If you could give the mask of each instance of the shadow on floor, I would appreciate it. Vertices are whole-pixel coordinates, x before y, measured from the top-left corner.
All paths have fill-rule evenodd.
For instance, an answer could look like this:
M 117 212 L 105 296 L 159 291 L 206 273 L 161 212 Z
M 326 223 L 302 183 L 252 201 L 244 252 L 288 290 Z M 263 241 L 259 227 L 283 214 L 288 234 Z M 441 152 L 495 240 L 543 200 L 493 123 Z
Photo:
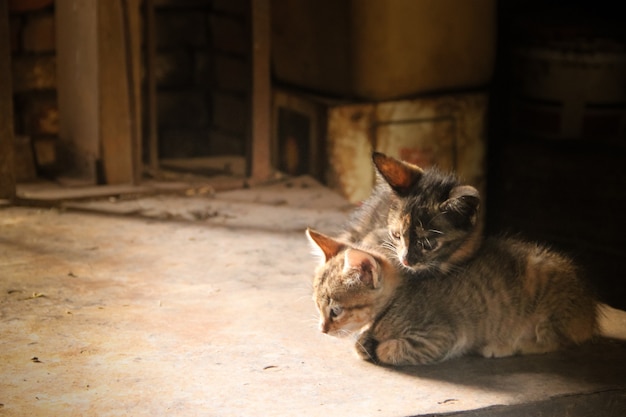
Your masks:
M 519 356 L 506 358 L 490 359 L 479 357 L 465 357 L 430 366 L 411 366 L 399 368 L 390 368 L 407 375 L 490 390 L 512 392 L 519 388 L 520 380 L 527 379 L 532 382 L 534 375 L 551 376 L 548 380 L 557 383 L 610 388 L 621 387 L 626 379 L 626 342 L 606 339 L 601 339 L 569 350 L 542 355 Z

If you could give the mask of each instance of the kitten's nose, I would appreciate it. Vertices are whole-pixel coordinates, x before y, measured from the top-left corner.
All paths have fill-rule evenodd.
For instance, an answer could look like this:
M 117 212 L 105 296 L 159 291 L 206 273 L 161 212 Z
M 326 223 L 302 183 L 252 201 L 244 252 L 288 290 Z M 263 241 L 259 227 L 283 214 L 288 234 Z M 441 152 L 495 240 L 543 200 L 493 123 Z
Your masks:
M 329 330 L 329 326 L 330 327 L 328 322 L 323 322 L 321 323 L 320 324 L 320 329 L 322 333 L 327 334 Z
M 409 262 L 407 257 L 402 257 L 401 259 L 401 263 L 405 266 L 410 266 Z

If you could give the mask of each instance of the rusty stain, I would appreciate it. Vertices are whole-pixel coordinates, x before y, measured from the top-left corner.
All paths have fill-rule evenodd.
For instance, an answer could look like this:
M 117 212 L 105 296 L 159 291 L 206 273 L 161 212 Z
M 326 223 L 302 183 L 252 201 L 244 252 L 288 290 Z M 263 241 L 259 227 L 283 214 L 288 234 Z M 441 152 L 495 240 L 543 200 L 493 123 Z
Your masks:
M 364 113 L 361 111 L 356 111 L 358 112 L 354 112 L 351 116 L 350 119 L 353 123 L 357 123 L 364 117 Z
M 436 165 L 444 170 L 454 170 L 464 181 L 477 187 L 484 197 L 486 187 L 485 170 L 486 141 L 484 124 L 487 107 L 487 98 L 483 93 L 448 95 L 431 98 L 331 107 L 328 112 L 328 125 L 329 185 L 354 204 L 368 197 L 372 187 L 374 177 L 371 162 L 371 151 L 376 150 L 403 159 L 409 159 L 421 166 Z
M 338 191 L 352 203 L 361 201 L 368 197 L 374 181 L 374 173 L 371 161 L 374 140 L 372 128 L 375 106 L 371 104 L 362 105 L 342 106 L 332 108 L 329 112 L 328 131 L 329 176 L 328 180 L 332 187 Z

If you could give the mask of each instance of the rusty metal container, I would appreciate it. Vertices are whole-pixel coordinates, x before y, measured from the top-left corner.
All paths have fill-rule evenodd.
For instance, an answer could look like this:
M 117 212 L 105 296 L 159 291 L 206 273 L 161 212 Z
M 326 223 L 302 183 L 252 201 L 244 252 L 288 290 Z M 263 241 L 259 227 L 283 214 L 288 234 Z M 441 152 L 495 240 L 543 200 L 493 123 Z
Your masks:
M 341 102 L 277 90 L 274 96 L 274 162 L 276 167 L 292 174 L 310 173 L 321 179 L 351 202 L 357 203 L 369 197 L 375 178 L 371 155 L 374 150 L 414 163 L 425 168 L 436 165 L 442 169 L 455 171 L 464 181 L 475 186 L 485 199 L 486 185 L 486 115 L 488 102 L 486 93 L 453 94 L 394 101 L 351 103 Z M 289 167 L 299 166 L 300 170 L 290 171 Z M 291 120 L 299 120 L 295 129 Z M 284 117 L 292 112 L 299 116 Z
M 353 0 L 291 0 L 287 1 L 273 1 L 271 5 L 272 37 L 272 67 L 276 80 L 323 94 L 367 100 L 386 100 L 402 98 L 425 92 L 439 91 L 482 86 L 490 81 L 494 65 L 496 30 L 496 0 L 393 0 L 375 1 Z

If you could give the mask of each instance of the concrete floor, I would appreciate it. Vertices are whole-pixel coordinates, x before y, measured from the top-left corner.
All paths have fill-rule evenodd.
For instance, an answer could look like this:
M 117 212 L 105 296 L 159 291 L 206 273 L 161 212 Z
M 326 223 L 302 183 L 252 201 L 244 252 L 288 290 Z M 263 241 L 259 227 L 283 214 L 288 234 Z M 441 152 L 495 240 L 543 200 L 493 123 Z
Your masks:
M 344 221 L 348 206 L 341 198 L 305 177 L 271 186 L 213 194 L 201 188 L 183 195 L 159 195 L 64 203 L 63 210 L 4 206 L 0 211 L 0 416 L 329 416 L 409 416 L 447 413 L 471 416 L 621 416 L 626 415 L 626 344 L 607 340 L 557 354 L 489 360 L 471 356 L 434 366 L 388 369 L 357 360 L 350 341 L 323 336 L 317 329 L 317 315 L 311 299 L 311 278 L 315 263 L 302 230 L 308 225 L 330 233 Z

